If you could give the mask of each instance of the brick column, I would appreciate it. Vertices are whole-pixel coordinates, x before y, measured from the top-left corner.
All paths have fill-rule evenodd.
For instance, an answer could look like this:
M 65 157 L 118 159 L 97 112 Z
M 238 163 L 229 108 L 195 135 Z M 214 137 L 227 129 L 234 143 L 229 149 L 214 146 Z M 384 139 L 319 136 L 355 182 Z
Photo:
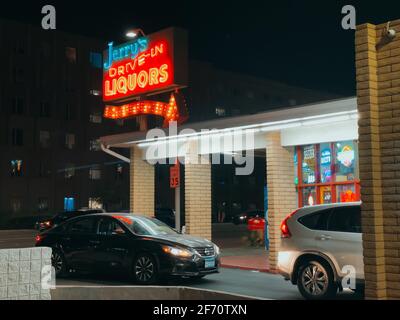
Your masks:
M 281 146 L 280 132 L 273 132 L 266 135 L 267 142 L 266 153 L 266 166 L 268 193 L 268 214 L 270 246 L 269 255 L 269 262 L 271 270 L 275 270 L 277 265 L 277 256 L 280 246 L 280 225 L 286 216 L 297 208 L 297 196 L 294 181 L 294 163 L 293 159 L 294 153 L 294 147 L 286 148 Z
M 378 25 L 364 24 L 357 27 L 355 40 L 356 48 L 357 87 L 359 119 L 359 157 L 361 188 L 364 265 L 366 284 L 366 299 L 383 299 L 400 298 L 400 158 L 400 36 L 400 20 L 392 22 L 392 27 L 398 32 L 394 42 L 382 37 L 386 24 Z
M 191 235 L 198 236 L 211 240 L 211 217 L 212 213 L 211 198 L 211 165 L 208 156 L 204 157 L 197 155 L 197 149 L 196 144 L 192 143 L 189 147 L 185 159 L 185 209 L 186 233 Z
M 154 167 L 147 162 L 142 157 L 142 150 L 137 147 L 132 147 L 131 150 L 130 177 L 130 211 L 133 213 L 140 214 L 153 217 L 155 213 L 154 211 L 155 195 L 155 185 L 154 178 L 155 180 Z

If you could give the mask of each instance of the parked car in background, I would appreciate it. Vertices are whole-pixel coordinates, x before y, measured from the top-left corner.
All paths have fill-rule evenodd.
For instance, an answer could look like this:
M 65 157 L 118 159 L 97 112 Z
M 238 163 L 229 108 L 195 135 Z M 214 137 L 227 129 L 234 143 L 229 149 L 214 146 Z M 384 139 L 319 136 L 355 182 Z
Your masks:
M 72 218 L 88 214 L 102 213 L 106 212 L 102 209 L 90 209 L 84 208 L 75 211 L 63 212 L 61 212 L 50 218 L 46 220 L 42 221 L 38 224 L 38 230 L 42 232 L 43 231 L 47 230 L 59 225 L 64 222 Z
M 260 218 L 264 218 L 265 214 L 264 215 L 264 211 L 260 210 L 250 210 L 234 216 L 232 218 L 232 222 L 236 225 L 242 224 L 246 224 L 248 219 L 253 218 L 259 217 Z
M 155 218 L 163 222 L 172 228 L 176 227 L 175 226 L 175 212 L 173 209 L 169 208 L 164 208 L 160 207 L 155 209 Z
M 40 231 L 40 226 L 43 222 L 47 221 L 53 217 L 51 216 L 39 216 L 34 225 L 34 229 Z
M 297 285 L 300 292 L 306 299 L 328 299 L 333 297 L 338 290 L 342 290 L 342 280 L 348 273 L 350 268 L 355 271 L 355 279 L 356 286 L 353 290 L 362 292 L 364 287 L 364 273 L 361 222 L 361 214 L 360 203 L 343 203 L 341 204 L 321 205 L 301 208 L 290 214 L 281 224 L 281 247 L 278 257 L 278 269 L 285 279 Z
M 56 227 L 39 234 L 36 238 L 36 246 L 52 247 L 52 263 L 58 276 L 67 275 L 69 270 L 86 273 L 98 272 L 103 273 L 111 273 L 122 272 L 130 276 L 136 282 L 142 284 L 152 284 L 164 276 L 180 276 L 200 278 L 206 275 L 218 272 L 220 263 L 219 248 L 207 239 L 180 234 L 159 220 L 152 218 L 130 214 L 114 213 L 104 213 L 81 216 L 71 219 Z
M 15 230 L 30 229 L 35 229 L 36 227 L 40 222 L 45 220 L 49 218 L 49 216 L 26 216 L 24 217 L 17 217 L 10 219 L 2 224 L 1 229 Z

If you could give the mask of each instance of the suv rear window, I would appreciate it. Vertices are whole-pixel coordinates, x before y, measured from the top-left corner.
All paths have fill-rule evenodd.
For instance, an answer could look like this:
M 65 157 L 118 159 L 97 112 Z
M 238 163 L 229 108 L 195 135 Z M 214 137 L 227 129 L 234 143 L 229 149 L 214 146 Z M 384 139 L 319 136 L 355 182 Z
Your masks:
M 360 206 L 346 206 L 342 207 L 338 207 L 333 209 L 328 222 L 328 231 L 344 232 L 357 233 L 361 233 L 361 210 Z
M 321 211 L 320 211 L 306 215 L 300 218 L 299 219 L 298 221 L 306 227 L 312 230 L 327 230 L 327 223 L 329 215 L 332 210 L 333 209 L 326 209 Z

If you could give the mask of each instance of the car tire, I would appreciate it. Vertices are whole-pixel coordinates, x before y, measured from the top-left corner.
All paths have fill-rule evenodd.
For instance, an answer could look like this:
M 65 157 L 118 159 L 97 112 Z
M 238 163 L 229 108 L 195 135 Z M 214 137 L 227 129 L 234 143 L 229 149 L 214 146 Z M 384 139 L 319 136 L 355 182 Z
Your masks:
M 298 270 L 297 285 L 300 292 L 303 297 L 308 300 L 319 300 L 332 299 L 336 295 L 338 288 L 337 284 L 335 283 L 333 273 L 330 267 L 327 263 L 314 260 L 309 260 L 299 266 Z
M 67 267 L 65 258 L 63 254 L 59 249 L 54 249 L 53 247 L 52 252 L 51 259 L 52 267 L 54 267 L 56 277 L 65 277 L 67 274 Z
M 158 279 L 158 272 L 157 261 L 152 255 L 145 253 L 140 254 L 134 259 L 132 267 L 132 277 L 135 282 L 139 284 L 145 285 L 154 284 Z

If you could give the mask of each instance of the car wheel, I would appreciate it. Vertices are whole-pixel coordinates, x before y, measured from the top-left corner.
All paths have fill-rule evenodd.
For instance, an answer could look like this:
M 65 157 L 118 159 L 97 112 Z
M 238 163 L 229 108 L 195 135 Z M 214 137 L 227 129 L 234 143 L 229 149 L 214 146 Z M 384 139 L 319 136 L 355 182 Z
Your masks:
M 66 276 L 67 272 L 67 268 L 66 263 L 64 256 L 61 252 L 60 250 L 56 249 L 53 248 L 52 251 L 51 261 L 54 268 L 56 277 L 59 277 Z
M 329 299 L 335 296 L 338 288 L 337 284 L 334 281 L 333 274 L 331 268 L 325 263 L 320 262 L 316 261 L 308 261 L 301 265 L 299 269 L 297 280 L 297 285 L 300 292 L 304 298 L 311 300 L 318 300 Z
M 152 284 L 156 282 L 158 278 L 158 272 L 156 260 L 155 261 L 154 257 L 148 254 L 139 254 L 134 261 L 132 273 L 133 273 L 133 278 L 137 283 L 144 284 Z

